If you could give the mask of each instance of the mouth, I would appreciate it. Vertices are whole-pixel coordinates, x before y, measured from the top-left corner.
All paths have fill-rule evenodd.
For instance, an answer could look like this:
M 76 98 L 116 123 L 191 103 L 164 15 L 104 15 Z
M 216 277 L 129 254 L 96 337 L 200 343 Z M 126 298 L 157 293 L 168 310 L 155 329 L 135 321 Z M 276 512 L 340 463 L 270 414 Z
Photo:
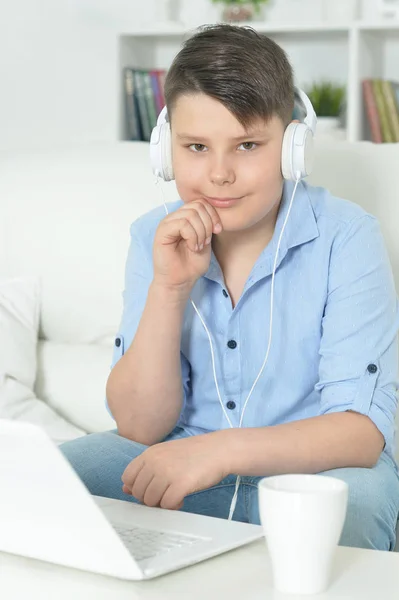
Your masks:
M 243 198 L 241 197 L 230 197 L 220 198 L 204 197 L 205 200 L 214 207 L 217 208 L 228 208 L 235 205 L 236 204 Z

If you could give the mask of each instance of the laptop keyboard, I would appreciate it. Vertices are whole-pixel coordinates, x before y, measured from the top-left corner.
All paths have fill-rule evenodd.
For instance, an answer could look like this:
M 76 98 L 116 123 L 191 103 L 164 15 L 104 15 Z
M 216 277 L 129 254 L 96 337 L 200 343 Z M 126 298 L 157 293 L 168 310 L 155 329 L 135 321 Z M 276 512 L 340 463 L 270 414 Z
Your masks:
M 204 541 L 204 538 L 159 531 L 150 530 L 138 527 L 119 527 L 114 525 L 114 528 L 130 552 L 137 561 L 153 558 L 161 554 L 165 554 L 175 549 L 185 547 L 189 547 L 199 542 Z

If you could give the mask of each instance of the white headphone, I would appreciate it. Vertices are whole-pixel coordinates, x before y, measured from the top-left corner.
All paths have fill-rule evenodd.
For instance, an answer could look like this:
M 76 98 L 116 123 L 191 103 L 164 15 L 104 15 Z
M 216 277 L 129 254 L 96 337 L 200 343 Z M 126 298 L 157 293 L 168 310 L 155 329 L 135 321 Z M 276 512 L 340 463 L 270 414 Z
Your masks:
M 281 168 L 284 179 L 296 181 L 310 175 L 313 167 L 314 157 L 314 139 L 317 123 L 317 118 L 310 100 L 303 90 L 295 87 L 295 93 L 301 100 L 306 110 L 306 116 L 303 123 L 290 123 L 287 127 L 283 138 Z M 167 182 L 174 179 L 172 160 L 172 149 L 170 125 L 166 105 L 158 116 L 157 125 L 153 128 L 150 141 L 150 160 L 154 175 Z

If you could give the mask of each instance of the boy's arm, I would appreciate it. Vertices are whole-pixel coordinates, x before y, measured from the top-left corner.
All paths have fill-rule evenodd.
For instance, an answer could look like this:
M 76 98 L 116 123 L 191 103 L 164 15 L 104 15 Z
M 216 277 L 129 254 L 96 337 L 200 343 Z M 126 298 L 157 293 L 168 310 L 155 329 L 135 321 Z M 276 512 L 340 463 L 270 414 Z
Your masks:
M 328 296 L 323 319 L 320 352 L 319 381 L 315 387 L 320 393 L 320 405 L 319 416 L 300 421 L 259 429 L 236 430 L 225 433 L 233 445 L 237 472 L 254 475 L 289 472 L 317 472 L 342 467 L 371 467 L 376 463 L 385 444 L 392 456 L 394 447 L 394 425 L 397 403 L 398 346 L 397 341 L 398 319 L 398 306 L 391 268 L 378 222 L 372 217 L 366 215 L 354 220 L 338 237 L 332 249 L 328 285 Z
M 145 445 L 151 445 L 162 439 L 174 428 L 182 410 L 184 398 L 184 387 L 181 380 L 187 378 L 188 365 L 184 364 L 180 351 L 181 326 L 187 298 L 173 294 L 173 291 L 165 290 L 153 283 L 153 269 L 145 247 L 140 241 L 140 221 L 131 226 L 131 240 L 125 270 L 124 306 L 121 323 L 115 341 L 112 368 L 107 381 L 106 392 L 108 408 L 116 422 L 119 433 L 123 436 Z
M 221 452 L 229 451 L 230 461 L 230 472 L 244 476 L 267 476 L 288 473 L 317 473 L 341 467 L 358 467 L 371 468 L 376 464 L 384 446 L 384 438 L 372 421 L 366 416 L 350 412 L 325 415 L 271 427 L 236 429 L 220 432 L 220 444 Z
M 166 437 L 175 427 L 183 407 L 182 370 L 180 348 L 182 321 L 187 298 L 175 296 L 168 290 L 163 289 L 152 283 L 149 289 L 145 307 L 132 343 L 122 358 L 114 367 L 108 379 L 107 386 L 108 403 L 116 422 L 120 435 L 148 446 L 158 442 Z
M 122 477 L 124 493 L 131 494 L 140 501 L 148 505 L 171 509 L 180 509 L 187 495 L 215 486 L 230 473 L 245 476 L 267 476 L 286 473 L 317 473 L 339 467 L 351 466 L 358 467 L 371 467 L 377 460 L 384 443 L 383 437 L 368 417 L 348 412 L 321 416 L 283 425 L 251 429 L 229 429 L 162 443 L 151 447 L 127 466 Z

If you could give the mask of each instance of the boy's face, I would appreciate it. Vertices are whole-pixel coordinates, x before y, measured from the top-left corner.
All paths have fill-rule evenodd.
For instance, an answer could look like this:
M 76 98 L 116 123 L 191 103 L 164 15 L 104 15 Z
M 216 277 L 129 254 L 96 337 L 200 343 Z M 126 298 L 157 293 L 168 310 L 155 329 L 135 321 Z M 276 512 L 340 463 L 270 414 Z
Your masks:
M 219 102 L 204 94 L 197 94 L 188 96 L 180 96 L 174 108 L 171 122 L 173 163 L 177 189 L 182 200 L 186 203 L 198 199 L 204 199 L 214 206 L 219 214 L 225 231 L 240 231 L 261 223 L 281 199 L 283 186 L 283 180 L 281 172 L 281 158 L 284 124 L 276 115 L 267 122 L 260 119 L 252 124 L 247 131 L 229 111 Z

